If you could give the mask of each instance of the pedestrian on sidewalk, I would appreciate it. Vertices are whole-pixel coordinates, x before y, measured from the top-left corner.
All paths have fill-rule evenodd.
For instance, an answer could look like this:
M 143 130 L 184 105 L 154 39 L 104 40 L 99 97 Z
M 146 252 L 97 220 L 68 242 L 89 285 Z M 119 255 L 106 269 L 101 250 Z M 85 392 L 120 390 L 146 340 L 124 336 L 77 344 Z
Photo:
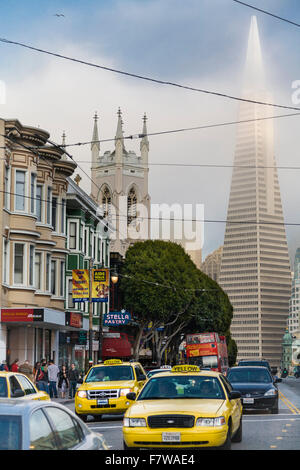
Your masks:
M 47 362 L 42 362 L 40 366 L 36 371 L 35 380 L 37 388 L 41 391 L 44 391 L 49 394 L 49 384 Z
M 58 398 L 57 384 L 58 380 L 59 370 L 58 366 L 55 364 L 53 360 L 50 360 L 48 366 L 49 391 L 50 397 L 51 398 Z
M 72 362 L 71 367 L 68 373 L 69 385 L 69 398 L 73 398 L 75 397 L 76 389 L 79 378 L 79 372 L 76 368 L 74 362 L 73 364 Z
M 15 359 L 11 366 L 11 369 L 9 369 L 13 372 L 18 372 L 19 367 L 18 363 L 19 365 L 19 359 L 17 359 L 19 358 Z
M 60 391 L 61 398 L 66 398 L 66 394 L 68 389 L 69 389 L 69 383 L 67 371 L 65 365 L 63 365 L 58 377 L 58 388 Z
M 0 371 L 4 371 L 8 372 L 9 370 L 8 365 L 7 367 L 7 362 L 4 360 L 3 360 L 0 366 Z

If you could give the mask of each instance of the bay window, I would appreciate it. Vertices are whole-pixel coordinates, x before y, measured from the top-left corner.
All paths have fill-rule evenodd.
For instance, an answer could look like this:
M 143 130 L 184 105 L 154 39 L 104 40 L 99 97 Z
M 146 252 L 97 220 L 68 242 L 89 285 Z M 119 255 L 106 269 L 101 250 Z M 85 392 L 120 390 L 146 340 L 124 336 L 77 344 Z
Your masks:
M 15 210 L 20 211 L 25 211 L 25 203 L 26 179 L 26 175 L 25 171 L 20 170 L 16 170 L 15 177 L 15 206 Z
M 37 290 L 42 290 L 42 253 L 39 252 L 38 254 L 36 251 L 35 256 L 35 286 Z
M 24 248 L 24 244 L 20 243 L 15 243 L 14 246 L 14 284 L 24 284 L 24 256 L 25 252 Z

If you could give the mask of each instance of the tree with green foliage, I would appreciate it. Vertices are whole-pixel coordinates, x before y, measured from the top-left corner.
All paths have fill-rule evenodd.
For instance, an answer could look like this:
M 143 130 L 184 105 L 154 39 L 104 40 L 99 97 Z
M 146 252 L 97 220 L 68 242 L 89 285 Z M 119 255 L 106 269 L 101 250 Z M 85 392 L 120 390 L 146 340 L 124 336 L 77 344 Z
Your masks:
M 124 297 L 124 306 L 132 312 L 138 326 L 134 346 L 134 358 L 138 360 L 140 350 L 145 342 L 150 339 L 154 341 L 157 360 L 159 366 L 164 353 L 172 343 L 178 341 L 183 332 L 187 332 L 191 329 L 195 332 L 204 331 L 208 329 L 222 333 L 228 331 L 232 315 L 232 307 L 228 298 L 217 283 L 196 268 L 189 256 L 179 244 L 157 240 L 150 240 L 143 242 L 137 242 L 127 250 L 125 261 L 121 274 L 121 287 Z

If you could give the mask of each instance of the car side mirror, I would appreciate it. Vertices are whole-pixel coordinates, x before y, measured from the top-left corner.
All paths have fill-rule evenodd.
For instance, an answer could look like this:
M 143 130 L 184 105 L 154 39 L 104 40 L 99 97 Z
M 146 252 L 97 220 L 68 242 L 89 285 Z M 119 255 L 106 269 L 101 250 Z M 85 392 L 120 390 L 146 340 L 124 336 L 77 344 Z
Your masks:
M 17 398 L 22 397 L 26 394 L 25 393 L 23 390 L 19 389 L 17 390 L 12 394 L 12 398 Z
M 237 391 L 233 391 L 229 393 L 229 400 L 231 400 L 241 398 L 241 393 Z
M 135 392 L 131 392 L 127 394 L 126 397 L 128 399 L 132 401 L 135 401 L 137 396 Z

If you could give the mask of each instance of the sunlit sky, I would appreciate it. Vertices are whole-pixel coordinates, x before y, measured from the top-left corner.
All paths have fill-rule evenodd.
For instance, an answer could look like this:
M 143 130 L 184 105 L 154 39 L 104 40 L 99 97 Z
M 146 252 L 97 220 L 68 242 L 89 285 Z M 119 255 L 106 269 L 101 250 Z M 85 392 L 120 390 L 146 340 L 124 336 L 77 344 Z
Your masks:
M 50 0 L 0 0 L 0 37 L 28 44 L 58 53 L 137 74 L 237 96 L 241 95 L 242 79 L 251 15 L 256 14 L 268 86 L 275 103 L 292 106 L 292 82 L 300 79 L 299 52 L 300 29 L 296 27 L 252 10 L 229 0 Z M 68 143 L 91 140 L 94 111 L 99 113 L 99 133 L 101 139 L 113 138 L 116 130 L 118 106 L 122 109 L 125 135 L 141 132 L 144 111 L 148 117 L 148 132 L 154 132 L 236 120 L 238 116 L 238 103 L 227 99 L 147 82 L 51 57 L 16 46 L 0 43 L 0 80 L 6 84 L 6 103 L 0 105 L 0 116 L 4 118 L 18 118 L 23 124 L 40 127 L 50 132 L 52 139 L 61 142 L 61 135 L 65 130 Z M 159 167 L 150 165 L 149 188 L 152 203 L 204 204 L 204 218 L 211 220 L 226 220 L 232 168 Z M 233 164 L 236 129 L 234 125 L 228 127 L 154 136 L 150 138 L 150 163 Z M 292 117 L 274 121 L 276 161 L 279 166 L 300 166 L 298 141 L 300 117 Z M 300 197 L 299 170 L 278 170 L 285 218 L 286 223 L 300 223 L 299 203 Z M 300 23 L 300 0 L 250 0 L 253 5 Z M 223 243 L 225 223 L 206 223 L 203 258 Z M 90 146 L 69 148 L 75 159 L 85 161 L 81 166 L 88 172 L 90 167 Z M 300 227 L 286 226 L 291 256 L 300 244 Z M 126 149 L 139 152 L 139 141 L 126 142 Z M 83 179 L 81 185 L 89 193 L 90 180 L 78 169 Z M 101 144 L 101 152 L 113 149 L 113 143 Z M 274 114 L 289 113 L 279 109 Z M 57 18 L 56 13 L 65 15 Z

